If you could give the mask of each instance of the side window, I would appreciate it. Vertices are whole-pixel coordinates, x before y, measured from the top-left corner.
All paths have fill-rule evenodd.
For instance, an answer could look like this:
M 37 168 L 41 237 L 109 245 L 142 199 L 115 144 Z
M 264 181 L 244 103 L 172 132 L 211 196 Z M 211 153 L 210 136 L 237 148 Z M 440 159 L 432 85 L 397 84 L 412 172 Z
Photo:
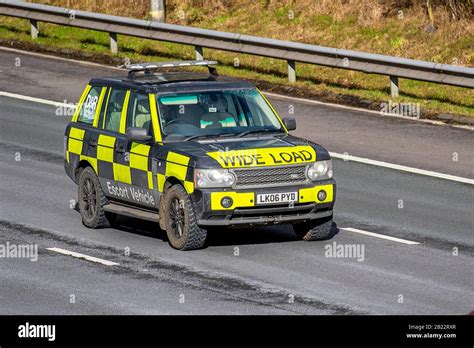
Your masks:
M 95 117 L 96 109 L 99 99 L 99 97 L 102 87 L 92 87 L 83 103 L 82 107 L 78 116 L 78 122 L 84 123 L 92 125 Z
M 132 127 L 141 128 L 145 128 L 148 132 L 148 134 L 151 134 L 151 115 L 148 95 L 139 93 L 133 93 L 130 99 L 129 103 L 127 120 L 126 124 L 126 128 Z
M 126 91 L 121 89 L 112 89 L 110 94 L 106 108 L 105 117 L 105 129 L 116 132 L 120 132 L 120 125 L 121 115 L 126 95 Z

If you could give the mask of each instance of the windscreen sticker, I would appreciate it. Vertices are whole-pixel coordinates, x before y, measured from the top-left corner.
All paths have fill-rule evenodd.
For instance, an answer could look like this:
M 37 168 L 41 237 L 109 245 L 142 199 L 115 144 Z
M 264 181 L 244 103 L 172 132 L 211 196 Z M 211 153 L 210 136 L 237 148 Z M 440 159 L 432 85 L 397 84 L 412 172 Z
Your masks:
M 93 96 L 89 94 L 84 104 L 84 110 L 83 119 L 90 120 L 94 119 L 95 111 L 99 96 Z
M 293 147 L 288 147 L 242 150 L 209 152 L 208 155 L 214 159 L 224 168 L 236 168 L 260 166 L 273 166 L 293 164 L 307 163 L 316 161 L 316 154 L 314 149 L 310 146 L 297 146 Z

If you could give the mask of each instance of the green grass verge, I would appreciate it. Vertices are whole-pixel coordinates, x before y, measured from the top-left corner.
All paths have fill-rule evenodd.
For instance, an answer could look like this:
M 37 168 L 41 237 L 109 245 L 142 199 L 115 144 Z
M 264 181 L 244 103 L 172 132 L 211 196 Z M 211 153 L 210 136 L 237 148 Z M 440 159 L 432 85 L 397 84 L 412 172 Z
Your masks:
M 218 60 L 221 65 L 219 69 L 221 74 L 252 80 L 267 90 L 283 91 L 293 95 L 310 96 L 328 101 L 357 104 L 362 100 L 364 105 L 377 109 L 378 103 L 389 101 L 411 103 L 419 103 L 423 117 L 431 117 L 440 113 L 448 113 L 474 117 L 474 90 L 402 79 L 400 81 L 401 97 L 393 99 L 390 96 L 389 81 L 387 76 L 373 75 L 344 70 L 328 68 L 305 64 L 297 64 L 297 83 L 288 85 L 286 61 L 247 55 L 240 55 L 205 48 L 205 58 Z M 40 22 L 40 34 L 37 40 L 31 39 L 29 31 L 30 27 L 29 22 L 25 20 L 0 16 L 0 40 L 16 40 L 27 43 L 35 43 L 49 48 L 68 49 L 89 54 L 112 56 L 109 47 L 109 37 L 107 33 L 55 25 Z M 132 61 L 164 61 L 172 59 L 194 59 L 194 47 L 142 39 L 119 35 L 119 54 L 115 56 L 123 60 L 128 59 Z M 367 37 L 376 36 L 380 34 L 367 29 L 363 36 Z M 403 44 L 395 39 L 394 45 Z M 318 18 L 318 22 L 324 21 L 324 18 Z

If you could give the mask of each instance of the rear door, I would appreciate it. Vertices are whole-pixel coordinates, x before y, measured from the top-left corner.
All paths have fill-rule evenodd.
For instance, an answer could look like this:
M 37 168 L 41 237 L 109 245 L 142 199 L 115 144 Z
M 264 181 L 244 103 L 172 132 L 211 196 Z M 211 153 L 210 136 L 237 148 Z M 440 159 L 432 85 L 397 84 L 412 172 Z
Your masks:
M 151 120 L 148 96 L 115 87 L 110 89 L 101 120 L 101 133 L 98 138 L 97 154 L 99 177 L 105 193 L 110 199 L 124 202 L 149 208 L 156 209 L 158 205 L 157 195 L 153 190 L 153 176 L 151 170 L 151 163 L 149 159 L 150 145 L 132 142 L 128 140 L 125 134 L 128 127 L 136 127 L 145 128 L 151 133 Z

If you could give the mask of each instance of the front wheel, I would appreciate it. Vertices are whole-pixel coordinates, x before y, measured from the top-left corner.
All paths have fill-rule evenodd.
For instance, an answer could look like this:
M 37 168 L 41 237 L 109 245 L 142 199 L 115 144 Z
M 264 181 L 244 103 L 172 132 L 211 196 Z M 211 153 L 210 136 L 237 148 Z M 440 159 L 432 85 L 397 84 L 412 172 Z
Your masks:
M 293 228 L 295 233 L 298 237 L 300 239 L 307 241 L 323 240 L 328 238 L 331 234 L 333 223 L 333 216 L 322 218 L 323 219 L 313 220 L 308 222 L 300 223 L 293 224 Z
M 167 190 L 164 197 L 165 221 L 166 232 L 170 243 L 173 247 L 179 250 L 189 250 L 202 248 L 206 240 L 207 235 L 207 231 L 201 228 L 197 225 L 197 221 L 192 203 L 188 194 L 181 185 L 174 185 Z

